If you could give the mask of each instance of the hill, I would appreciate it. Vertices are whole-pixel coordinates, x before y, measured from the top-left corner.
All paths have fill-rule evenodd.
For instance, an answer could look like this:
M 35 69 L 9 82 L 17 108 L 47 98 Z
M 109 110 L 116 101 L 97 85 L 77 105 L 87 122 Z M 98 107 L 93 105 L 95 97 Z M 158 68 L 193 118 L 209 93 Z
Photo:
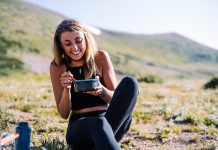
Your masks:
M 104 49 L 109 52 L 117 73 L 124 74 L 130 74 L 136 76 L 143 76 L 148 73 L 155 74 L 160 74 L 166 77 L 172 76 L 176 77 L 197 76 L 206 76 L 215 74 L 218 70 L 218 51 L 203 45 L 181 35 L 175 33 L 171 33 L 148 35 L 141 35 L 118 32 L 111 31 L 98 28 L 102 31 L 100 35 L 95 36 L 100 49 Z M 1 70 L 0 75 L 6 75 L 16 72 L 32 70 L 39 73 L 48 71 L 47 65 L 52 58 L 51 45 L 52 47 L 53 34 L 56 27 L 59 22 L 66 17 L 56 13 L 34 5 L 23 1 L 13 0 L 2 0 L 0 3 L 0 15 L 1 19 L 0 26 L 0 51 L 1 55 L 0 64 Z M 45 70 L 37 70 L 37 66 L 40 68 Z M 39 67 L 43 65 L 46 67 Z
M 142 70 L 143 70 L 155 73 L 161 72 L 165 73 L 169 75 L 173 74 L 190 76 L 193 75 L 211 75 L 217 72 L 216 68 L 218 63 L 218 51 L 203 45 L 181 35 L 174 33 L 157 34 L 149 35 L 141 35 L 110 31 L 102 30 L 102 34 L 97 37 L 99 44 L 99 46 L 105 49 L 109 49 L 112 56 L 113 61 L 119 69 L 125 73 L 130 71 L 130 67 L 133 74 L 135 73 L 139 74 L 143 74 Z
M 52 37 L 57 23 L 61 21 L 64 17 L 60 15 L 25 2 L 16 0 L 0 0 L 0 16 L 1 20 L 0 25 L 0 51 L 1 55 L 0 64 L 0 75 L 5 75 L 17 72 L 24 71 L 29 71 L 25 61 L 29 54 L 39 56 L 44 58 L 48 58 L 51 54 Z

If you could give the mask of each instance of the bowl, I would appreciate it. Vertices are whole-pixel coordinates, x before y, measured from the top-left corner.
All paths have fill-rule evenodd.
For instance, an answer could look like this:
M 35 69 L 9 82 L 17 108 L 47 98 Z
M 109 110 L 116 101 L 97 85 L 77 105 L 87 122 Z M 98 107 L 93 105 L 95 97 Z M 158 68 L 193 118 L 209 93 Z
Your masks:
M 94 90 L 97 86 L 99 86 L 98 80 L 96 79 L 85 79 L 83 80 L 77 80 L 73 81 L 74 85 L 74 88 L 75 92 L 83 92 L 90 91 Z

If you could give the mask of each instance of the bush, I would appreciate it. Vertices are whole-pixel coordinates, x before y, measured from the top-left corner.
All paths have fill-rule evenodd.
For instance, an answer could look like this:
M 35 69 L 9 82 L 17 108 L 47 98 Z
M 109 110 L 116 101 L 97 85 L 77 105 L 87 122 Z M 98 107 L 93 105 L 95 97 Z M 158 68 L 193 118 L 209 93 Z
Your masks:
M 213 77 L 204 85 L 204 89 L 214 89 L 218 88 L 218 75 L 217 75 Z
M 16 58 L 9 57 L 5 55 L 1 55 L 3 56 L 0 56 L 0 76 L 8 75 L 13 72 L 17 72 L 23 70 L 24 64 L 23 62 Z
M 41 143 L 42 141 L 42 146 L 46 148 L 48 150 L 70 150 L 70 147 L 68 145 L 67 146 L 65 142 L 61 140 L 57 137 L 56 138 L 50 139 L 46 138 L 48 139 L 42 139 Z
M 143 77 L 139 77 L 138 80 L 137 78 L 138 82 L 154 83 L 163 83 L 163 80 L 159 77 L 151 74 Z

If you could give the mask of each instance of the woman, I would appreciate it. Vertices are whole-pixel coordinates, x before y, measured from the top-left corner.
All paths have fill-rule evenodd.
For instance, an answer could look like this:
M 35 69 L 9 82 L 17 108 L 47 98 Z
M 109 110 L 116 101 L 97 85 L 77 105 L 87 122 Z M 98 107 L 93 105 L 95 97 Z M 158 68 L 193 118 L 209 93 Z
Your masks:
M 83 149 L 90 150 L 88 149 L 107 150 L 119 150 L 121 149 L 118 143 L 128 130 L 131 122 L 131 114 L 136 103 L 138 92 L 138 85 L 136 80 L 131 77 L 127 77 L 123 78 L 118 87 L 113 66 L 109 56 L 107 52 L 98 50 L 95 40 L 88 30 L 84 26 L 84 25 L 77 21 L 68 19 L 61 22 L 58 26 L 55 33 L 53 49 L 54 55 L 54 59 L 50 67 L 50 74 L 55 98 L 58 111 L 61 117 L 65 119 L 69 118 L 69 122 L 66 137 L 67 144 L 71 146 L 74 149 Z M 75 92 L 73 84 L 73 80 L 86 79 L 89 78 L 98 78 L 99 86 L 92 91 L 84 92 Z

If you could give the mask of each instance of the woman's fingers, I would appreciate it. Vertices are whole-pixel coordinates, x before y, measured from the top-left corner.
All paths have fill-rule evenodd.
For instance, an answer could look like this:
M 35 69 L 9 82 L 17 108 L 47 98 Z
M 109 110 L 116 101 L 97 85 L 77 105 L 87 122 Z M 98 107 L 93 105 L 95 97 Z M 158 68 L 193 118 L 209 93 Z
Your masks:
M 60 81 L 62 85 L 62 87 L 66 88 L 70 88 L 72 83 L 75 79 L 74 79 L 72 74 L 68 71 L 69 72 L 65 72 L 61 74 Z
M 96 96 L 100 95 L 101 91 L 99 90 L 97 91 L 88 91 L 83 93 L 86 93 Z
M 72 81 L 76 80 L 73 75 L 73 73 L 72 75 L 70 71 L 67 72 L 67 73 L 71 80 L 74 80 Z
M 69 73 L 65 72 L 61 74 L 61 77 L 65 77 L 69 75 L 67 74 Z
M 71 78 L 67 77 L 61 77 L 60 79 L 61 83 L 66 83 L 64 84 L 68 83 L 72 83 L 73 80 Z
M 95 96 L 99 96 L 101 94 L 103 86 L 102 88 L 102 85 L 99 85 L 99 86 L 94 89 L 95 90 L 85 92 L 83 93 L 87 93 Z
M 73 78 L 74 78 L 70 71 L 68 71 L 63 73 L 62 72 L 61 77 L 68 77 L 72 79 Z

